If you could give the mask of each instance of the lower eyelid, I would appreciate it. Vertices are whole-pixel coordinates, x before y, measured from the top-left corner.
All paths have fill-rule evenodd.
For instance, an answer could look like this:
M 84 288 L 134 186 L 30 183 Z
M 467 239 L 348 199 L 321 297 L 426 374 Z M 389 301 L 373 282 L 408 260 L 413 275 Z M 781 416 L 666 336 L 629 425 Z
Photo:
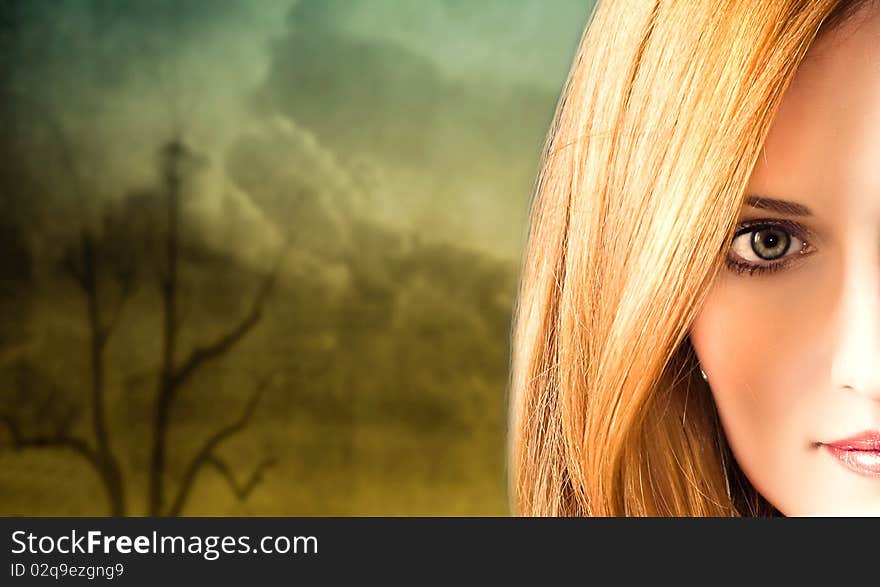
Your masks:
M 739 262 L 728 258 L 725 259 L 725 264 L 728 269 L 734 273 L 740 275 L 745 274 L 751 276 L 774 273 L 775 272 L 785 270 L 788 263 L 774 263 L 767 265 L 761 265 Z
M 739 274 L 746 273 L 750 275 L 770 273 L 792 269 L 801 264 L 803 258 L 798 254 L 784 256 L 780 260 L 763 263 L 756 263 L 727 255 L 724 260 L 725 265 L 733 272 Z

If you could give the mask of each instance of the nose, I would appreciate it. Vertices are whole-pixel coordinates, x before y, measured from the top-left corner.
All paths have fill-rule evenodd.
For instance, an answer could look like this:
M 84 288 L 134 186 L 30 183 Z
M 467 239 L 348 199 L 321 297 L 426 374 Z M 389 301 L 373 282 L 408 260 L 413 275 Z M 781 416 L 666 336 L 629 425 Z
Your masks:
M 832 379 L 837 389 L 849 389 L 880 402 L 880 264 L 875 256 L 861 261 L 853 260 L 846 264 L 845 274 L 840 284 L 840 295 L 838 306 L 837 336 L 832 366 Z

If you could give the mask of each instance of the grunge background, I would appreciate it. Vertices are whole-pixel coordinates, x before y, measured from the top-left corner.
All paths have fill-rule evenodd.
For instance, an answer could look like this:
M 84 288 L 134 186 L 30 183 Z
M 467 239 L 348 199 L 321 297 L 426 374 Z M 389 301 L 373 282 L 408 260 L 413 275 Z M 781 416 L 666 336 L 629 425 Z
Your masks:
M 246 0 L 0 0 L 0 385 L 0 513 L 7 515 L 506 515 L 505 426 L 509 327 L 530 196 L 543 140 L 592 2 L 588 0 L 286 0 L 253 2 Z

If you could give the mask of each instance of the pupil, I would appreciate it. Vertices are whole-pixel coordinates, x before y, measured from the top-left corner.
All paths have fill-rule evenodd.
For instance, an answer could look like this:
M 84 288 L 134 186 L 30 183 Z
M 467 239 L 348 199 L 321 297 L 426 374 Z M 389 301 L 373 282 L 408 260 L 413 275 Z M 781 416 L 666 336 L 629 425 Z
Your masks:
M 765 260 L 772 260 L 781 256 L 787 251 L 789 244 L 789 238 L 786 232 L 776 229 L 762 229 L 753 233 L 752 242 L 752 249 L 759 257 Z

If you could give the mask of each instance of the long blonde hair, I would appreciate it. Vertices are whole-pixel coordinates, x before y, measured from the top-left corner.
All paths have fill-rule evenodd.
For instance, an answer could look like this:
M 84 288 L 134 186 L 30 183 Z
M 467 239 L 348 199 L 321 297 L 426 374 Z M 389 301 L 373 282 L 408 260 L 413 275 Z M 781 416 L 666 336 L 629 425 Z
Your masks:
M 837 0 L 670 0 L 638 1 L 604 0 L 598 4 L 581 39 L 546 140 L 532 202 L 529 232 L 514 315 L 510 377 L 508 466 L 510 507 L 514 515 L 568 516 L 595 515 L 731 516 L 779 514 L 749 483 L 733 459 L 721 429 L 711 392 L 699 377 L 687 330 L 729 247 L 749 178 L 781 97 L 818 32 L 840 22 L 855 3 Z

